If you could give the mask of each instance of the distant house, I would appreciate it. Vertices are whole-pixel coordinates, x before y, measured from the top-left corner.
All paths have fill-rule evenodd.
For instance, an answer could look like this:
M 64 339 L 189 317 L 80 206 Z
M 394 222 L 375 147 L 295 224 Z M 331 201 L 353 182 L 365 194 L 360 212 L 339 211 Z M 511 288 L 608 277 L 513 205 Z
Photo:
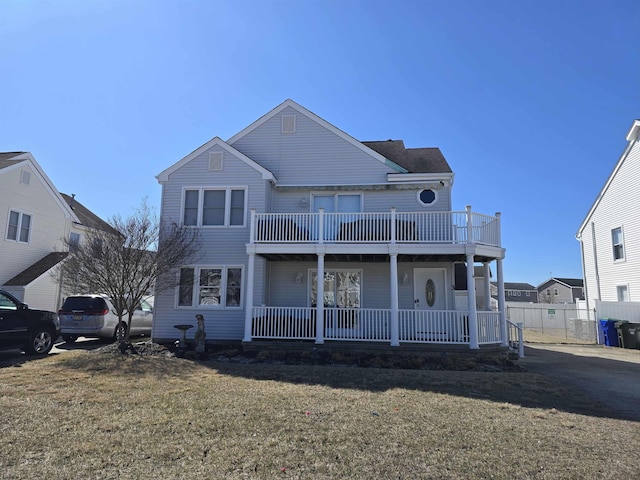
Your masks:
M 591 309 L 595 308 L 595 301 L 640 301 L 640 130 L 640 120 L 635 120 L 626 136 L 627 145 L 579 228 L 576 237 L 580 242 L 587 304 L 587 308 Z
M 506 282 L 504 283 L 505 293 L 505 301 L 508 302 L 533 303 L 538 303 L 538 290 L 532 285 L 528 283 Z M 497 298 L 498 290 L 497 282 L 492 282 L 492 295 Z
M 576 300 L 584 300 L 584 295 L 583 280 L 572 278 L 560 278 L 552 277 L 537 287 L 538 297 L 541 303 L 575 303 Z
M 65 239 L 72 245 L 81 242 L 88 228 L 111 229 L 109 225 L 100 219 L 71 197 L 58 192 L 49 178 L 30 152 L 0 152 L 0 224 L 2 228 L 2 238 L 0 242 L 0 288 L 9 292 L 33 308 L 57 311 L 63 293 L 52 273 L 55 266 L 68 255 Z
M 487 304 L 478 308 L 479 291 L 474 267 L 486 269 L 494 262 L 499 285 L 502 281 L 502 263 L 505 253 L 500 241 L 500 215 L 481 214 L 471 210 L 453 211 L 451 207 L 452 171 L 439 148 L 406 148 L 402 140 L 359 141 L 289 99 L 226 141 L 216 137 L 157 175 L 162 188 L 162 220 L 192 226 L 201 232 L 202 248 L 197 258 L 176 270 L 180 285 L 173 291 L 155 294 L 153 337 L 158 342 L 174 341 L 180 335 L 174 326 L 204 314 L 207 341 L 235 341 L 290 340 L 322 344 L 326 342 L 377 342 L 388 345 L 440 343 L 475 348 L 508 345 L 503 299 L 497 312 L 491 310 L 489 293 L 485 296 Z M 463 287 L 456 279 L 456 270 L 465 280 Z

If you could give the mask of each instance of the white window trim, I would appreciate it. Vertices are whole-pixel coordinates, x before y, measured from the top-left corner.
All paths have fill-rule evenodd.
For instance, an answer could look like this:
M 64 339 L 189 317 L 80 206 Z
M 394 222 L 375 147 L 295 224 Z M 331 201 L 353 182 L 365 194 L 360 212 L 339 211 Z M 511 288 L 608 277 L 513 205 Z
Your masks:
M 625 262 L 626 260 L 626 256 L 625 239 L 623 225 L 615 228 L 611 229 L 611 236 L 610 236 L 612 243 L 611 245 L 613 258 L 614 263 Z M 615 259 L 615 245 L 613 242 L 613 232 L 616 230 L 620 230 L 621 241 L 620 245 L 622 246 L 622 257 Z
M 174 303 L 175 308 L 180 310 L 189 309 L 216 310 L 241 310 L 244 308 L 245 286 L 245 265 L 181 265 L 177 270 L 177 278 Z M 221 290 L 225 293 L 220 295 L 221 303 L 217 305 L 210 305 L 198 303 L 200 285 L 199 283 L 200 273 L 202 269 L 222 269 L 221 280 Z M 193 288 L 191 301 L 191 305 L 179 305 L 180 283 L 180 274 L 182 268 L 192 268 L 194 271 Z M 240 269 L 241 273 L 240 298 L 239 305 L 227 306 L 226 303 L 227 299 L 226 294 L 228 287 L 228 269 Z
M 422 188 L 416 192 L 416 199 L 418 203 L 422 206 L 427 207 L 431 207 L 438 203 L 439 197 L 438 191 L 432 188 Z M 421 201 L 420 195 L 423 190 L 431 190 L 435 194 L 433 202 L 429 203 L 425 203 Z
M 186 191 L 190 191 L 194 190 L 198 191 L 198 206 L 196 225 L 185 225 L 188 227 L 195 227 L 208 229 L 233 228 L 247 228 L 248 196 L 248 186 L 230 186 L 228 187 L 183 187 L 181 197 L 181 204 L 180 211 L 181 225 L 184 225 L 185 201 Z M 224 225 L 202 225 L 204 197 L 204 191 L 225 191 L 225 204 Z M 241 225 L 230 225 L 231 209 L 231 191 L 244 190 L 243 220 Z
M 26 244 L 30 244 L 32 235 L 34 220 L 34 214 L 29 212 L 22 211 L 18 209 L 10 208 L 7 215 L 7 224 L 5 232 L 5 240 L 8 241 L 28 245 Z M 9 233 L 9 226 L 10 216 L 12 212 L 18 213 L 18 223 L 16 235 L 16 239 L 12 239 L 8 237 Z M 30 217 L 31 221 L 28 234 L 28 238 L 26 242 L 20 240 L 20 235 L 23 217 L 25 215 Z

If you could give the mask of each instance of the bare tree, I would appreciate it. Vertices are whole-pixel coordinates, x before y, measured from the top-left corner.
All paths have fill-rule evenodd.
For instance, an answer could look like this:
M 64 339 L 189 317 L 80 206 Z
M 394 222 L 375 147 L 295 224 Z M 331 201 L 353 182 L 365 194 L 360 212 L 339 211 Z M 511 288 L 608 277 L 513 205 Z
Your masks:
M 145 199 L 137 210 L 131 215 L 125 218 L 118 215 L 112 217 L 108 222 L 113 231 L 89 230 L 80 245 L 72 245 L 67 241 L 70 253 L 66 260 L 59 266 L 57 274 L 65 292 L 106 294 L 111 300 L 120 324 L 127 315 L 126 325 L 130 325 L 136 307 L 144 297 L 176 287 L 177 275 L 169 274 L 177 267 L 193 257 L 199 249 L 199 235 L 197 230 L 172 223 L 168 224 L 161 224 L 154 212 L 149 208 Z M 120 340 L 124 343 L 129 344 L 129 328 Z

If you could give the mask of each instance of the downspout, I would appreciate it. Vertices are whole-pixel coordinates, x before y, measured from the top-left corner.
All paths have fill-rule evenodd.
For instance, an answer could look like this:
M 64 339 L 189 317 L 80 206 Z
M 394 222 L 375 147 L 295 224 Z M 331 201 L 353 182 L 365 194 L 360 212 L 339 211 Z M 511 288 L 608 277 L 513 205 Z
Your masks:
M 595 226 L 594 222 L 591 222 L 592 236 L 592 241 L 594 261 L 595 278 L 596 282 L 597 295 L 597 299 L 601 301 L 601 292 L 599 272 L 598 264 L 597 249 L 595 233 Z

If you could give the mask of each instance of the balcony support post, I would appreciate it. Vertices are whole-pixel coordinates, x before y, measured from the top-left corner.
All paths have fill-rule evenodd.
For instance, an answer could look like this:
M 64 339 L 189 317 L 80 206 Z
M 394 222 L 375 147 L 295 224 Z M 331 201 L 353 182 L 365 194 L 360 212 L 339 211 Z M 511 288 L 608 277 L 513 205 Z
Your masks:
M 491 275 L 490 270 L 490 266 L 489 262 L 483 262 L 484 272 L 484 280 L 485 278 L 484 287 L 484 309 L 487 311 L 491 311 L 491 285 L 490 281 Z
M 466 254 L 467 272 L 467 283 L 468 299 L 469 321 L 469 343 L 470 349 L 479 349 L 478 336 L 478 327 L 476 303 L 476 294 L 474 274 L 474 254 Z
M 471 206 L 467 204 L 466 208 L 467 226 L 467 244 L 471 244 L 475 243 L 474 240 L 473 230 Z
M 503 267 L 503 260 L 499 258 L 497 261 L 497 273 L 498 295 L 498 308 L 500 315 L 500 331 L 502 339 L 501 345 L 504 347 L 508 347 L 508 337 L 506 313 Z
M 324 344 L 324 278 L 325 256 L 324 250 L 321 252 L 317 252 L 318 259 L 317 272 L 317 285 L 316 308 L 316 337 L 315 344 Z M 322 225 L 322 214 L 320 224 Z
M 398 279 L 397 247 L 390 247 L 390 283 L 391 287 L 390 296 L 391 301 L 390 310 L 390 345 L 396 347 L 400 345 L 399 340 L 399 320 Z
M 395 245 L 397 236 L 396 221 L 396 208 L 392 206 L 391 210 L 390 229 L 390 243 Z
M 256 210 L 257 209 L 254 208 L 250 209 L 250 228 L 249 243 L 251 244 L 255 243 L 255 230 Z
M 244 335 L 243 342 L 251 342 L 252 338 L 252 324 L 253 306 L 254 284 L 255 258 L 255 246 L 249 246 L 247 249 L 249 254 L 247 272 L 247 291 L 245 297 L 245 318 Z

